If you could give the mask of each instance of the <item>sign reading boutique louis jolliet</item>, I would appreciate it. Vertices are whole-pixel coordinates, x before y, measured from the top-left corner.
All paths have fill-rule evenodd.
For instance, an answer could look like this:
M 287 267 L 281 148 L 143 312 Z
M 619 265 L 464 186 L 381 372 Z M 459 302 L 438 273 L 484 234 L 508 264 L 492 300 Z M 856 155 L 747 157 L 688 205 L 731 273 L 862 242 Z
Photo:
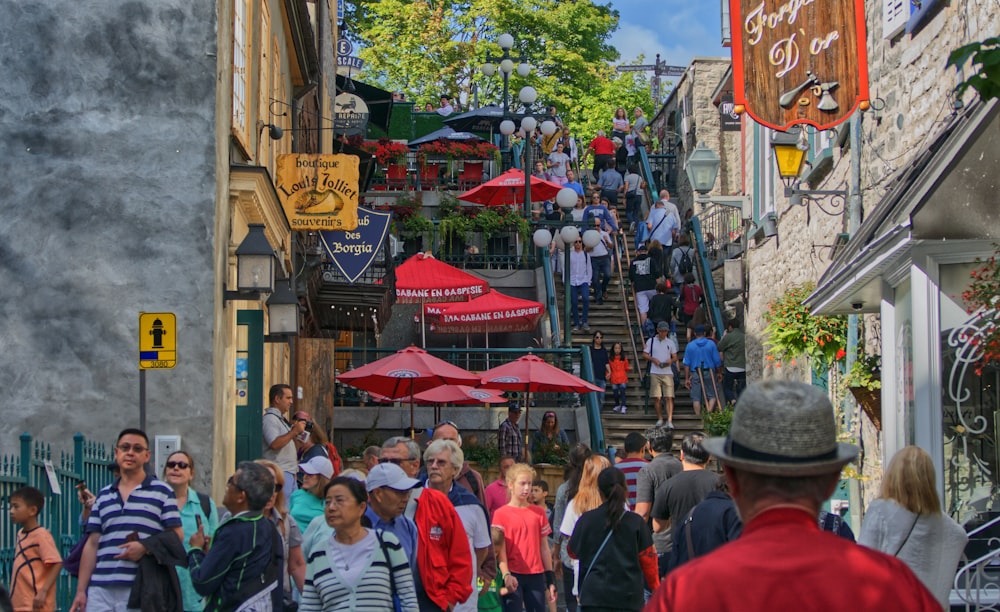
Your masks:
M 821 129 L 828 129 L 846 120 L 862 102 L 869 99 L 868 84 L 864 0 L 730 0 L 731 30 L 734 34 L 732 51 L 736 105 L 743 105 L 747 113 L 756 121 L 771 128 L 784 131 L 795 124 L 806 123 Z
M 358 225 L 359 159 L 354 155 L 300 154 L 284 154 L 277 157 L 276 189 L 292 230 L 355 230 Z

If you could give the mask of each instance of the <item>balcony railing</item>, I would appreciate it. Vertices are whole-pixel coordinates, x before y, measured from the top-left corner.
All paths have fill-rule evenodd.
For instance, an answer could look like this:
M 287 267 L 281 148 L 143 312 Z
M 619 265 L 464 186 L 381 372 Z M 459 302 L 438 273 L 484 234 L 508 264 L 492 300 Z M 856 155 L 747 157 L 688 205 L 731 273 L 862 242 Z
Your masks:
M 725 260 L 738 256 L 742 251 L 744 229 L 741 210 L 730 206 L 723 206 L 711 204 L 702 213 L 698 214 L 707 261 L 709 269 L 714 269 L 722 265 Z

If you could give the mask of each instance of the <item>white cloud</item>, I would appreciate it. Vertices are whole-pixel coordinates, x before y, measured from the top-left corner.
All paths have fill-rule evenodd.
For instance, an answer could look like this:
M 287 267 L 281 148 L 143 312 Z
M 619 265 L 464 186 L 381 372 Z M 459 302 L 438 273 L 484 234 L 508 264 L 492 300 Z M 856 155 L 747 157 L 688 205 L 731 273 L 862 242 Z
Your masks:
M 643 55 L 643 62 L 651 64 L 655 61 L 656 54 L 660 53 L 662 58 L 666 58 L 666 50 L 655 31 L 623 21 L 619 24 L 619 28 L 612 36 L 610 41 L 619 50 L 621 63 L 632 63 Z

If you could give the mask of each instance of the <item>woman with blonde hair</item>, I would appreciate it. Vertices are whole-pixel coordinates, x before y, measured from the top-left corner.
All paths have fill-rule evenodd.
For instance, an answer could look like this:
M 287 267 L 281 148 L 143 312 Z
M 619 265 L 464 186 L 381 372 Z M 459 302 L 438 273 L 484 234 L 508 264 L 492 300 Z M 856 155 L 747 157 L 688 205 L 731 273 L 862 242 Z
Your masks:
M 603 470 L 611 466 L 610 461 L 603 455 L 594 454 L 587 459 L 583 468 L 579 488 L 576 494 L 569 502 L 559 529 L 563 537 L 569 539 L 572 535 L 579 518 L 586 512 L 598 508 L 603 502 L 597 482 L 598 477 Z M 579 560 L 573 559 L 573 567 L 575 579 L 572 594 L 565 594 L 566 598 L 575 597 L 579 594 L 580 572 Z
M 301 547 L 303 540 L 302 531 L 295 519 L 290 516 L 287 508 L 283 490 L 285 474 L 275 462 L 264 459 L 259 459 L 254 462 L 269 468 L 275 479 L 275 492 L 263 511 L 277 528 L 282 537 L 284 557 L 287 561 L 287 571 L 283 572 L 283 578 L 284 600 L 286 605 L 295 600 L 292 588 L 293 580 L 298 593 L 303 592 L 306 564 Z
M 509 503 L 497 509 L 492 518 L 492 528 L 504 534 L 505 550 L 498 555 L 497 566 L 508 593 L 504 598 L 504 607 L 506 611 L 548 612 L 547 601 L 555 601 L 556 594 L 553 564 L 547 536 L 552 532 L 543 508 L 531 504 L 531 491 L 535 476 L 534 470 L 526 464 L 515 464 L 506 471 L 506 482 L 510 497 Z
M 935 480 L 935 468 L 927 452 L 917 446 L 908 446 L 895 453 L 884 475 L 879 497 L 868 508 L 862 526 L 859 543 L 896 557 L 903 561 L 935 596 L 944 609 L 948 608 L 949 594 L 959 560 L 968 540 L 965 530 L 950 517 L 942 512 Z

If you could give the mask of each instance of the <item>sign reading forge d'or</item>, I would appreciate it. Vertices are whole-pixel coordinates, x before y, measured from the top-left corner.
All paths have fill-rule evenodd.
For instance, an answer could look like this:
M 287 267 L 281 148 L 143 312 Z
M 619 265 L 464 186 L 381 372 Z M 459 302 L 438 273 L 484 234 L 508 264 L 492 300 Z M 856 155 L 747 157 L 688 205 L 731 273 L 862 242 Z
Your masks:
M 862 101 L 868 101 L 868 86 L 864 0 L 730 0 L 731 29 L 734 34 L 732 50 L 736 104 L 745 106 L 746 112 L 756 121 L 771 128 L 784 131 L 795 124 L 806 123 L 821 129 L 828 129 L 846 120 Z
M 284 154 L 277 157 L 276 189 L 292 230 L 355 230 L 358 225 L 359 160 L 357 156 L 339 154 L 335 155 L 315 154 Z

